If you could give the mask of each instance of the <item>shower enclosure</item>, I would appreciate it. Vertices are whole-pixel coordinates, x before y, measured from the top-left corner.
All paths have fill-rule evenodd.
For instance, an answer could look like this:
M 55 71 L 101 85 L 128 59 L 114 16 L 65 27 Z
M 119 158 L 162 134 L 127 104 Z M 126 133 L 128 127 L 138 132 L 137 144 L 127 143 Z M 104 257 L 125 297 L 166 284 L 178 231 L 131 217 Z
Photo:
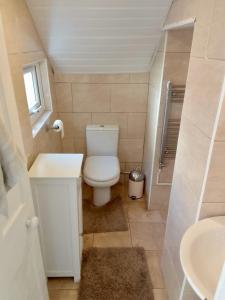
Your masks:
M 144 164 L 144 169 L 146 177 L 146 191 L 148 204 L 148 208 L 152 209 L 167 210 L 169 202 L 174 167 L 177 151 L 177 145 L 179 142 L 179 132 L 182 121 L 182 111 L 184 100 L 187 76 L 191 50 L 193 33 L 193 27 L 176 30 L 169 30 L 163 39 L 155 58 L 150 75 L 148 110 L 145 141 Z

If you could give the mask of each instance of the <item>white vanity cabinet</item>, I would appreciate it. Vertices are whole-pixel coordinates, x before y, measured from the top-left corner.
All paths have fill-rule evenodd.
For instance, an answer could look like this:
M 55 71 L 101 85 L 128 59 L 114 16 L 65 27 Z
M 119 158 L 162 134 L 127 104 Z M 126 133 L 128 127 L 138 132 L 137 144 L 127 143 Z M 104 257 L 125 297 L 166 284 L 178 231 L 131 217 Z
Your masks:
M 80 277 L 82 248 L 82 235 L 83 231 L 82 224 L 82 187 L 81 170 L 83 158 L 83 154 L 40 154 L 34 163 L 29 172 L 34 202 L 36 213 L 40 221 L 39 229 L 43 259 L 44 259 L 45 270 L 47 277 L 74 277 L 74 281 L 79 281 Z

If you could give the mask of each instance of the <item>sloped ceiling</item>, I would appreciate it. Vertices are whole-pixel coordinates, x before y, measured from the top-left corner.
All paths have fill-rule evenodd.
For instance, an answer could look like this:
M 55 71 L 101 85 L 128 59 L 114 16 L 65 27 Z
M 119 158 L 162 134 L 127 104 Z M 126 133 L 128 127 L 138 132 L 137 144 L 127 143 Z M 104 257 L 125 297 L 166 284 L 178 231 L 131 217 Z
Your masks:
M 149 70 L 152 56 L 159 42 L 163 22 L 170 6 L 172 0 L 26 0 L 43 43 L 55 71 L 67 73 L 109 73 L 132 72 L 143 72 Z

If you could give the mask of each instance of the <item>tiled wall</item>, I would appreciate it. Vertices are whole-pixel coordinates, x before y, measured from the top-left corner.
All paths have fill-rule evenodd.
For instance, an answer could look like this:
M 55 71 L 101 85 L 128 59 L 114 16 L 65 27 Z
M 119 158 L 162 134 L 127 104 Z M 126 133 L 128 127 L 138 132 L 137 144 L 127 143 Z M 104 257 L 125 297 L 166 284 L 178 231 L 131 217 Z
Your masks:
M 146 189 L 149 199 L 149 207 L 152 209 L 156 208 L 161 209 L 167 209 L 170 195 L 170 186 L 160 186 L 157 182 L 157 177 L 159 170 L 161 139 L 164 116 L 165 103 L 166 97 L 164 91 L 161 92 L 162 80 L 168 81 L 169 80 L 174 84 L 180 85 L 186 83 L 192 40 L 193 29 L 183 29 L 181 30 L 172 30 L 167 35 L 167 39 L 163 38 L 162 43 L 157 54 L 155 61 L 150 73 L 149 104 L 146 128 L 149 128 L 150 135 L 146 130 L 145 149 L 146 147 L 144 167 L 146 171 L 146 176 L 147 180 Z M 158 181 L 165 183 L 170 183 L 172 180 L 174 161 L 166 161 L 165 167 L 161 170 Z M 180 119 L 182 111 L 182 104 L 176 104 L 172 103 L 170 110 L 170 118 Z M 149 163 L 151 154 L 152 156 L 152 164 Z M 152 165 L 152 171 L 148 170 L 150 165 Z M 154 134 L 155 136 L 155 142 L 153 143 Z
M 28 167 L 29 167 L 39 152 L 61 152 L 61 142 L 58 135 L 54 133 L 49 133 L 43 128 L 34 139 L 32 135 L 32 130 L 30 122 L 24 85 L 23 78 L 23 66 L 41 59 L 46 58 L 42 45 L 25 2 L 25 0 L 1 0 L 1 13 L 3 21 L 3 25 L 9 59 L 13 80 L 15 94 L 18 107 L 19 116 L 22 132 Z M 51 86 L 53 98 L 53 108 L 54 106 L 54 88 L 51 70 L 49 67 L 49 71 L 51 78 Z M 51 122 L 56 118 L 56 114 L 54 112 L 51 117 Z
M 81 74 L 59 74 L 55 73 L 55 83 L 57 98 L 57 111 L 65 126 L 65 138 L 63 141 L 63 152 L 79 152 L 86 153 L 85 129 L 87 124 L 118 124 L 120 128 L 119 149 L 119 156 L 122 170 L 129 170 L 135 166 L 141 166 L 143 157 L 143 150 L 145 126 L 148 91 L 149 73 L 125 74 L 102 74 L 97 75 Z
M 185 230 L 199 218 L 199 211 L 201 207 L 202 216 L 220 214 L 224 213 L 224 208 L 222 198 L 224 182 L 224 172 L 222 164 L 224 136 L 215 136 L 218 114 L 220 110 L 220 104 L 224 99 L 221 95 L 225 71 L 225 43 L 223 34 L 221 29 L 224 24 L 223 12 L 225 11 L 225 2 L 221 0 L 198 0 L 194 1 L 182 0 L 177 0 L 173 2 L 166 24 L 182 21 L 191 18 L 196 18 L 187 83 L 179 140 L 169 207 L 162 263 L 164 275 L 170 300 L 178 300 L 181 292 L 184 276 L 180 263 L 179 252 L 180 242 Z M 186 284 L 184 287 L 183 300 L 198 299 Z M 225 127 L 221 113 L 221 122 L 217 128 L 223 131 Z

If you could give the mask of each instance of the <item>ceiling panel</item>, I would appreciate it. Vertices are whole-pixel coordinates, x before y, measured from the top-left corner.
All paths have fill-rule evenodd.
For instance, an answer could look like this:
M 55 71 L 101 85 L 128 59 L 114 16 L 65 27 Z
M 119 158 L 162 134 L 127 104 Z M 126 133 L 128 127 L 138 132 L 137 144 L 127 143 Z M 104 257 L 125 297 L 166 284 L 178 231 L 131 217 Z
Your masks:
M 80 73 L 84 72 L 97 73 L 139 72 L 149 70 L 151 63 L 151 59 L 160 39 L 162 25 L 172 0 L 76 0 L 26 0 L 41 38 L 55 70 L 56 71 L 71 73 Z

